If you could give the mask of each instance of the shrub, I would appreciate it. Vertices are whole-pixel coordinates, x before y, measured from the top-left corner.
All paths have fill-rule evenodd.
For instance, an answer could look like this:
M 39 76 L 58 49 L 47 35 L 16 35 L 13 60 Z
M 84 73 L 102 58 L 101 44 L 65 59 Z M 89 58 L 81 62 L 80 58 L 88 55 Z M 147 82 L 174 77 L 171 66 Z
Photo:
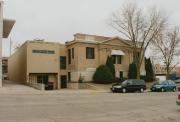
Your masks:
M 146 81 L 149 82 L 150 82 L 155 80 L 155 76 L 152 64 L 150 58 L 146 59 L 145 57 L 145 63 L 146 77 Z
M 140 75 L 140 79 L 145 80 L 143 81 L 147 82 L 147 78 L 146 75 Z
M 107 66 L 103 65 L 99 66 L 96 70 L 95 75 L 94 73 L 93 79 L 95 83 L 104 84 L 112 83 L 114 79 L 114 78 L 110 70 Z
M 114 62 L 112 56 L 108 56 L 107 58 L 106 65 L 110 70 L 114 79 L 115 79 L 115 71 Z
M 137 77 L 137 68 L 135 63 L 134 62 L 130 64 L 129 67 L 128 78 L 131 79 L 136 79 Z

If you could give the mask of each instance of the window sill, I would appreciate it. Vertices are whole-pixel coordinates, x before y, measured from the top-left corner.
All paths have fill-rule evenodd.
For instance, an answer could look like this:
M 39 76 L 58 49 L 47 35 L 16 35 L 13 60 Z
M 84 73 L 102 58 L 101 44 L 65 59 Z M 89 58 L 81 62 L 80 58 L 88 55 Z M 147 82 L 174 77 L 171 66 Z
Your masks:
M 97 59 L 87 59 L 85 60 L 91 61 L 95 61 Z

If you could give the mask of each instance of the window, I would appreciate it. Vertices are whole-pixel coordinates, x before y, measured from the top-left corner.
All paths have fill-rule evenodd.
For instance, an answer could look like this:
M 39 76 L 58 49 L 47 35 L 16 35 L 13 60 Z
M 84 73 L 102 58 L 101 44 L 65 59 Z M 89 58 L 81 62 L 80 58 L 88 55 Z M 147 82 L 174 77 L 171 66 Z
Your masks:
M 36 53 L 40 53 L 39 50 L 34 50 L 31 52 Z
M 32 53 L 36 53 L 47 54 L 55 54 L 55 51 L 51 50 L 32 50 Z
M 72 50 L 68 49 L 68 64 L 71 64 L 71 51 Z
M 66 69 L 66 57 L 64 56 L 60 56 L 60 69 Z
M 116 65 L 116 56 L 114 55 L 111 56 L 113 60 L 114 65 L 115 63 Z
M 48 83 L 48 75 L 37 75 L 37 83 L 41 83 L 46 84 Z
M 6 66 L 2 66 L 2 73 L 8 73 L 8 67 Z
M 112 55 L 113 60 L 114 64 L 122 64 L 122 56 L 120 55 Z
M 56 52 L 49 50 L 46 52 L 49 54 L 54 54 Z
M 117 64 L 121 64 L 121 55 L 117 55 L 119 56 L 116 56 L 117 60 Z
M 94 52 L 94 48 L 87 47 L 86 50 L 86 59 L 94 59 L 95 57 Z
M 72 59 L 74 59 L 74 48 L 72 48 Z

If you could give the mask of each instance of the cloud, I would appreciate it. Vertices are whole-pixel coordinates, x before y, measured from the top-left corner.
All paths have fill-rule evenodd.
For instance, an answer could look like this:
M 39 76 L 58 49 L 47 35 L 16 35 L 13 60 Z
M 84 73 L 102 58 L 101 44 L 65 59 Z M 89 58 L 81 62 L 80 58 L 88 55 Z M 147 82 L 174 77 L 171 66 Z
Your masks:
M 12 41 L 13 39 L 14 44 L 21 43 L 29 39 L 40 38 L 45 39 L 49 41 L 54 41 L 64 43 L 64 42 L 73 38 L 73 34 L 79 32 L 92 34 L 96 34 L 108 36 L 114 36 L 118 34 L 118 33 L 109 27 L 106 20 L 110 15 L 113 12 L 119 9 L 126 0 L 6 0 L 4 3 L 4 16 L 6 17 L 15 19 L 16 23 L 11 33 Z M 139 4 L 141 6 L 145 8 L 149 6 L 156 5 L 156 6 L 169 11 L 171 13 L 176 13 L 172 14 L 174 22 L 178 24 L 180 20 L 180 16 L 178 14 L 180 13 L 179 2 L 178 0 L 173 0 L 173 2 L 169 0 L 136 0 Z M 8 55 L 9 51 L 8 38 L 3 44 L 3 55 Z

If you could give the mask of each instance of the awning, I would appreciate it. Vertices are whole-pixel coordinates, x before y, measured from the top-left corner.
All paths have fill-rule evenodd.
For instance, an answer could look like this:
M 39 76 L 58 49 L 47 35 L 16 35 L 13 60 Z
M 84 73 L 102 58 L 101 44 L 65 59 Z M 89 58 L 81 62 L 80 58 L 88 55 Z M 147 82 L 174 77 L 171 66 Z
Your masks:
M 8 38 L 8 37 L 15 22 L 15 20 L 7 19 L 3 19 L 3 38 Z
M 111 50 L 111 55 L 125 55 L 125 53 L 123 51 L 119 50 Z

